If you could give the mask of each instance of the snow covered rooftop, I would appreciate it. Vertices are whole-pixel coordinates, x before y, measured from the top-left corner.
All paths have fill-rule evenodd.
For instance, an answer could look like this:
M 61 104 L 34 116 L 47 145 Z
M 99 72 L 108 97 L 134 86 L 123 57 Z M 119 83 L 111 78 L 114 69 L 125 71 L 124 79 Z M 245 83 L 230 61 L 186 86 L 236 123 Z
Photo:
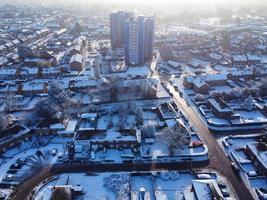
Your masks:
M 70 62 L 70 63 L 77 62 L 82 63 L 83 56 L 80 54 L 76 54 L 72 56 Z
M 193 82 L 196 87 L 200 88 L 208 84 L 204 81 L 204 80 L 199 77 L 197 77 Z
M 247 57 L 244 55 L 235 55 L 232 57 L 234 62 L 247 62 Z
M 198 200 L 212 200 L 213 198 L 214 197 L 218 197 L 215 199 L 224 199 L 224 198 L 221 192 L 219 187 L 218 186 L 217 181 L 212 179 L 208 179 L 210 180 L 193 180 L 193 184 L 194 190 Z

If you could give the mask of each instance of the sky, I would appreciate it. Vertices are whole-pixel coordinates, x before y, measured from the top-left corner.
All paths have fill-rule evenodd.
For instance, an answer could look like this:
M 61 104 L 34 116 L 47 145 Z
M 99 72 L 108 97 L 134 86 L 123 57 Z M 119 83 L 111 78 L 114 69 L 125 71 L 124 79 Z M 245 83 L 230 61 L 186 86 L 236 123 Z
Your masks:
M 88 4 L 93 3 L 100 3 L 98 4 L 105 3 L 118 3 L 137 4 L 176 4 L 189 2 L 196 3 L 223 3 L 227 2 L 232 3 L 237 3 L 237 2 L 241 3 L 250 2 L 257 3 L 259 2 L 266 3 L 266 0 L 74 0 L 76 1 L 72 0 L 1 0 L 0 3 L 25 3 L 23 4 L 32 3 L 41 3 L 45 2 L 52 3 L 58 2 L 56 3 L 74 3 L 74 2 L 78 4 L 81 3 L 85 4 L 84 3 Z
M 110 6 L 110 8 L 117 7 L 122 7 L 123 9 L 130 8 L 132 4 L 136 9 L 140 4 L 140 9 L 142 4 L 144 6 L 150 4 L 154 7 L 162 8 L 166 11 L 169 5 L 173 7 L 169 7 L 173 9 L 186 8 L 184 9 L 191 8 L 200 8 L 207 9 L 211 7 L 216 8 L 224 7 L 229 8 L 235 9 L 243 7 L 262 7 L 267 8 L 267 0 L 0 0 L 0 6 L 6 3 L 17 5 L 21 4 L 32 5 L 43 5 L 41 6 L 48 5 L 52 6 L 54 5 L 59 6 L 63 5 L 64 6 L 80 6 L 101 5 Z

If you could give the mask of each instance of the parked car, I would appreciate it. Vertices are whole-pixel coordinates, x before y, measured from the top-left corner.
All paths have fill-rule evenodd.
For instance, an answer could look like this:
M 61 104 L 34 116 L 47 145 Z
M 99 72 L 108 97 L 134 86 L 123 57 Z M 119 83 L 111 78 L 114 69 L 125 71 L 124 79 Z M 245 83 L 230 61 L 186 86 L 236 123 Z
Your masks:
M 63 154 L 64 153 L 60 152 L 58 154 L 58 160 L 62 160 L 63 158 Z
M 37 156 L 40 157 L 44 157 L 43 152 L 41 150 L 37 150 L 36 153 Z
M 6 181 L 13 181 L 15 178 L 15 176 L 11 174 L 7 174 L 5 178 L 3 179 Z
M 11 169 L 21 169 L 22 165 L 23 164 L 15 163 L 11 165 L 10 168 Z
M 141 200 L 145 200 L 145 195 L 146 191 L 145 188 L 140 188 L 139 193 L 139 199 Z
M 17 163 L 23 164 L 27 163 L 26 162 L 25 158 L 18 158 L 17 161 Z
M 225 148 L 229 148 L 229 144 L 224 140 L 223 139 L 222 143 Z
M 54 156 L 58 155 L 57 154 L 57 149 L 55 148 L 53 149 L 52 150 L 51 155 Z
M 94 151 L 91 151 L 91 158 L 92 160 L 96 159 L 96 155 Z
M 229 191 L 228 191 L 227 187 L 225 188 L 221 188 L 222 195 L 225 197 L 229 197 L 230 195 Z
M 211 176 L 208 174 L 196 174 L 196 178 L 201 179 L 211 179 Z
M 228 142 L 229 145 L 232 145 L 233 144 L 233 140 L 231 139 L 229 139 Z
M 244 147 L 237 147 L 236 146 L 235 151 L 243 151 L 244 149 Z
M 257 172 L 255 171 L 251 171 L 247 172 L 247 175 L 250 177 L 254 177 L 258 176 Z
M 189 144 L 189 148 L 194 148 L 203 146 L 203 145 L 202 141 L 194 141 Z
M 232 162 L 231 165 L 231 166 L 233 170 L 236 174 L 240 172 L 240 170 L 236 163 Z
M 220 184 L 220 182 L 218 185 L 220 189 L 223 189 L 228 187 L 224 184 Z
M 240 170 L 236 163 L 232 162 L 231 165 L 231 166 L 239 181 L 242 181 L 242 176 L 241 178 Z
M 259 188 L 261 189 L 255 189 L 255 190 L 258 195 L 260 200 L 267 200 L 267 189 Z

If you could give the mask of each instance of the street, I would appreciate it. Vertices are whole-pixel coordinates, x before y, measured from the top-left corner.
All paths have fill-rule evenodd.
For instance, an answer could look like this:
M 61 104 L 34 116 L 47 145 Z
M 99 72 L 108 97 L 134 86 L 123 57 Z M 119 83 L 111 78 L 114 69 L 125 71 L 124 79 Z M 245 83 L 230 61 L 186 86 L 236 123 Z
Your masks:
M 244 183 L 239 180 L 233 171 L 231 167 L 231 163 L 229 159 L 219 145 L 212 134 L 193 109 L 193 108 L 188 106 L 184 99 L 183 99 L 176 93 L 174 93 L 174 99 L 176 102 L 187 116 L 191 122 L 196 128 L 198 133 L 201 137 L 202 138 L 204 143 L 208 146 L 209 152 L 209 163 L 208 168 L 213 169 L 221 173 L 229 180 L 237 195 L 240 200 L 250 200 L 254 199 L 252 194 L 251 194 L 249 190 Z

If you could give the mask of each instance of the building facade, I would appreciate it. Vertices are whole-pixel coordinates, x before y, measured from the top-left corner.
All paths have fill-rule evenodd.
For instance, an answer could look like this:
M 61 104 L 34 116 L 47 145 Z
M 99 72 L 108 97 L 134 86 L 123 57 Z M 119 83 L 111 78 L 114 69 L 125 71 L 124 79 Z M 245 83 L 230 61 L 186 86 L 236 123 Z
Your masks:
M 129 12 L 125 12 L 119 11 L 120 12 L 111 13 L 110 16 L 110 26 L 111 44 L 112 48 L 118 48 L 123 47 L 124 43 L 124 29 L 125 21 L 129 18 L 134 16 L 134 14 Z
M 144 16 L 134 17 L 134 13 L 121 12 L 111 13 L 110 16 L 111 44 L 113 48 L 119 48 L 124 47 L 125 55 L 125 60 L 127 65 L 143 65 L 147 61 L 153 58 L 154 43 L 155 23 L 154 18 L 150 17 L 142 17 Z
M 130 19 L 125 22 L 125 44 L 124 46 L 125 50 L 125 54 L 126 64 L 131 65 L 143 65 L 146 61 L 151 60 L 153 56 L 154 42 L 154 19 L 152 18 L 143 17 L 140 17 L 136 18 Z

